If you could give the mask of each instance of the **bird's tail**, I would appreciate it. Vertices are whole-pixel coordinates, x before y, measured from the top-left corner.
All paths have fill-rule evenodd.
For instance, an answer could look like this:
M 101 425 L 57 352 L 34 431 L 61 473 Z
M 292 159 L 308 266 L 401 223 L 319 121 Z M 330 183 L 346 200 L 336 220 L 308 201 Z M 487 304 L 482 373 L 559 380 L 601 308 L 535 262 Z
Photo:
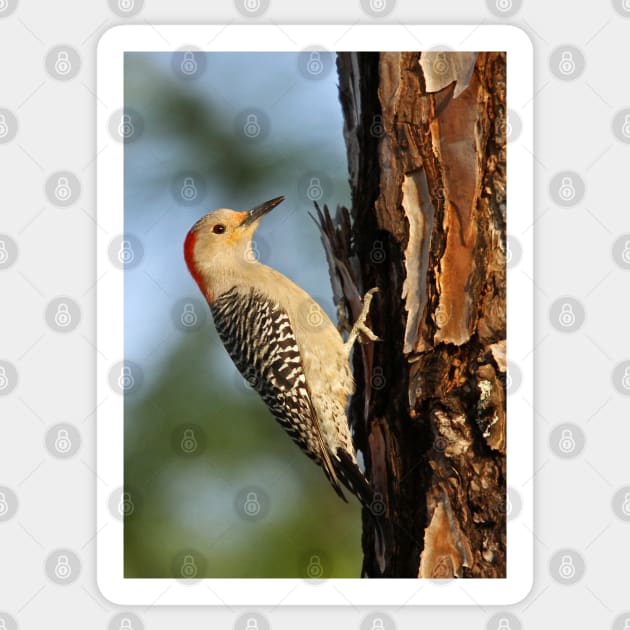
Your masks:
M 335 471 L 339 479 L 358 499 L 364 507 L 372 510 L 374 499 L 374 493 L 369 483 L 356 463 L 348 453 L 342 449 L 337 449 L 337 456 L 332 458 Z

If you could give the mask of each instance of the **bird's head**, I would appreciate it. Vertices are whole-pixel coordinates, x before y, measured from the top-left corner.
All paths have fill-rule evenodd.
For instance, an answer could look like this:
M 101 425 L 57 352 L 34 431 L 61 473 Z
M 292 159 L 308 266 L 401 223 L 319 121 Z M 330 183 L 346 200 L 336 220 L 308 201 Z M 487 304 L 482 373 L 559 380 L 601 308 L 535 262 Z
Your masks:
M 228 209 L 218 209 L 207 214 L 194 224 L 187 234 L 184 245 L 184 255 L 189 271 L 207 298 L 211 300 L 212 287 L 208 285 L 215 277 L 220 283 L 231 270 L 238 268 L 242 263 L 252 263 L 252 238 L 263 216 L 285 200 L 283 195 L 263 203 L 248 211 L 236 211 Z

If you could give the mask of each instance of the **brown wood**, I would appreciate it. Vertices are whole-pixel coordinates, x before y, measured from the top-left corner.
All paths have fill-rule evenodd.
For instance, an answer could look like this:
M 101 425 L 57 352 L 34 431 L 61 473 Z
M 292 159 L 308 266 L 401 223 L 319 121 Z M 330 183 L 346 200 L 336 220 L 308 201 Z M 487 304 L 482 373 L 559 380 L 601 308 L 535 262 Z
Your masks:
M 338 209 L 335 219 L 322 212 L 322 235 L 329 262 L 334 293 L 342 315 L 346 310 L 353 321 L 360 307 L 359 296 L 376 285 L 381 289 L 372 303 L 371 327 L 383 340 L 353 353 L 357 391 L 351 405 L 350 420 L 376 495 L 372 514 L 363 514 L 364 577 L 504 577 L 506 573 L 506 443 L 505 439 L 506 245 L 505 235 L 506 163 L 505 53 L 339 53 L 338 66 L 352 196 L 352 210 Z

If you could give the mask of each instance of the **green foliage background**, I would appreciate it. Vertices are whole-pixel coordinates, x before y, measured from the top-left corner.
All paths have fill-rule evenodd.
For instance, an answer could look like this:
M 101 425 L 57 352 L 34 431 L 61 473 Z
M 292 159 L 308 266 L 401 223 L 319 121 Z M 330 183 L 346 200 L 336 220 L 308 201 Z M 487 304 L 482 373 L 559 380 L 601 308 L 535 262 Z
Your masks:
M 185 269 L 181 250 L 185 233 L 195 220 L 216 206 L 246 208 L 279 194 L 287 194 L 287 201 L 273 212 L 260 230 L 263 261 L 279 269 L 318 297 L 331 295 L 318 233 L 306 215 L 312 205 L 299 188 L 306 174 L 321 173 L 326 184 L 324 201 L 347 203 L 348 195 L 340 107 L 337 101 L 334 72 L 321 81 L 308 81 L 297 72 L 297 54 L 206 53 L 206 71 L 193 81 L 184 81 L 172 68 L 170 53 L 127 53 L 125 59 L 125 105 L 141 114 L 143 134 L 125 149 L 125 229 L 139 236 L 145 249 L 141 265 L 125 272 L 125 357 L 141 365 L 144 385 L 125 397 L 125 488 L 135 507 L 125 520 L 125 577 L 188 577 L 182 567 L 192 556 L 196 577 L 360 577 L 360 511 L 354 499 L 346 505 L 333 493 L 320 469 L 298 450 L 233 367 L 218 339 L 207 308 L 197 313 L 202 325 L 187 333 L 174 324 L 176 302 L 187 296 L 199 300 L 200 294 Z M 235 113 L 253 104 L 264 109 L 272 125 L 269 137 L 258 143 L 244 142 L 234 124 Z M 181 205 L 173 194 L 172 179 L 183 172 L 195 172 L 204 192 L 198 205 Z M 252 491 L 256 496 L 260 512 L 253 518 L 242 509 Z M 197 446 L 188 454 L 180 447 L 186 431 L 192 431 Z M 333 310 L 329 297 L 319 301 L 330 315 Z

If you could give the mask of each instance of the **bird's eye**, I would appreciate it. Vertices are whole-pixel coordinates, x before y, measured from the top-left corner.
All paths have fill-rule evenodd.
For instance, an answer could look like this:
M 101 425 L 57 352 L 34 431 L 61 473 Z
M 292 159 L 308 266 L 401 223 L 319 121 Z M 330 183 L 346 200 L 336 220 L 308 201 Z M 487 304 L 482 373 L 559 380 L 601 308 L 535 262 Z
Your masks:
M 224 225 L 222 224 L 217 224 L 213 226 L 213 232 L 216 234 L 220 234 L 224 233 L 226 229 Z

